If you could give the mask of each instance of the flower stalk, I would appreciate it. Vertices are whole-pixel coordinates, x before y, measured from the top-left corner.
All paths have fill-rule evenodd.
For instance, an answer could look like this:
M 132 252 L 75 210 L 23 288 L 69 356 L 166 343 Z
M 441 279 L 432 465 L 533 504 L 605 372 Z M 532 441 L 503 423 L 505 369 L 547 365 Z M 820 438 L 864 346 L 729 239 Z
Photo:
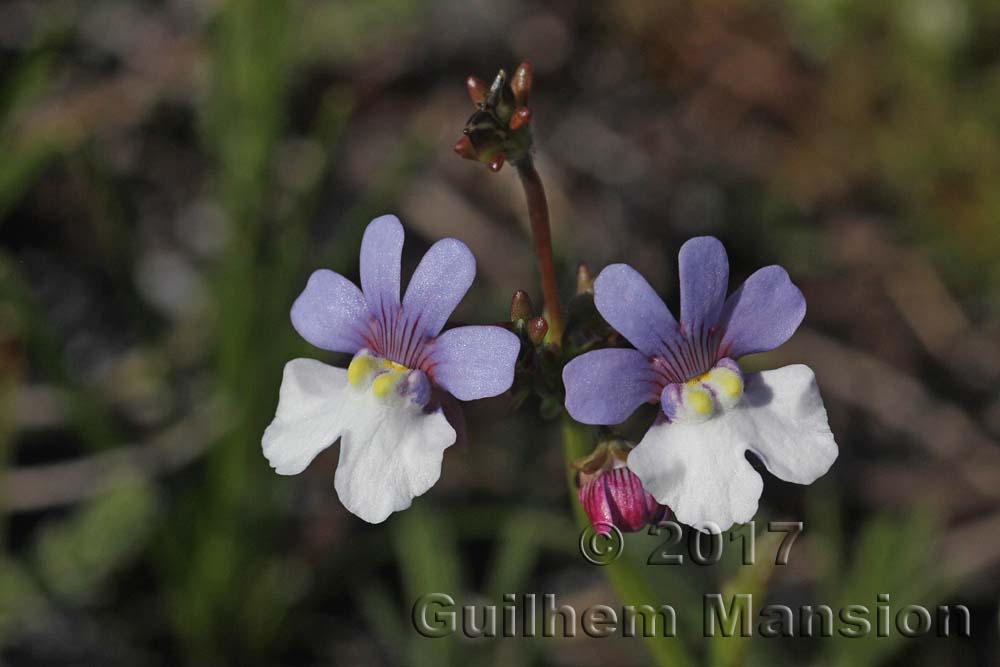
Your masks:
M 516 293 L 512 302 L 511 321 L 518 331 L 524 331 L 536 347 L 543 342 L 550 350 L 572 354 L 571 340 L 564 340 L 566 326 L 558 292 L 552 245 L 549 211 L 544 185 L 531 157 L 532 138 L 530 131 L 531 111 L 526 105 L 532 82 L 532 68 L 526 61 L 518 67 L 508 85 L 506 74 L 501 70 L 490 87 L 475 77 L 468 78 L 466 86 L 476 110 L 466 123 L 462 136 L 455 145 L 455 152 L 462 157 L 485 164 L 491 171 L 498 172 L 506 161 L 517 170 L 525 195 L 532 235 L 539 267 L 544 301 L 542 317 L 532 317 L 530 301 L 523 292 Z M 577 498 L 577 470 L 573 464 L 594 451 L 593 429 L 571 419 L 562 409 L 561 392 L 555 391 L 560 409 L 553 414 L 562 413 L 562 434 L 567 486 L 577 524 L 581 529 L 590 525 L 590 520 Z M 647 602 L 649 591 L 643 576 L 632 564 L 619 560 L 605 568 L 610 580 L 622 600 L 636 603 Z M 682 643 L 658 638 L 648 638 L 648 648 L 657 665 L 692 664 Z M 577 270 L 577 297 L 572 303 L 579 305 L 581 296 L 591 296 L 589 310 L 593 310 L 593 279 L 587 266 L 582 263 Z M 554 362 L 562 353 L 547 356 Z M 552 398 L 543 396 L 543 415 L 546 402 Z
M 547 342 L 556 346 L 561 345 L 564 328 L 558 291 L 553 257 L 548 204 L 543 184 L 529 154 L 514 164 L 520 179 L 526 198 L 533 239 L 541 277 L 543 293 L 543 314 L 548 324 Z
M 543 291 L 543 316 L 547 322 L 545 343 L 557 348 L 561 346 L 564 330 L 563 315 L 559 298 L 553 256 L 549 212 L 545 190 L 532 158 L 531 109 L 526 106 L 533 82 L 533 68 L 529 62 L 523 61 L 509 79 L 505 71 L 501 69 L 489 87 L 477 77 L 471 76 L 466 81 L 467 93 L 477 109 L 467 121 L 462 136 L 453 148 L 460 157 L 485 163 L 492 172 L 499 172 L 505 163 L 513 164 L 518 173 L 526 198 L 533 241 L 539 266 Z

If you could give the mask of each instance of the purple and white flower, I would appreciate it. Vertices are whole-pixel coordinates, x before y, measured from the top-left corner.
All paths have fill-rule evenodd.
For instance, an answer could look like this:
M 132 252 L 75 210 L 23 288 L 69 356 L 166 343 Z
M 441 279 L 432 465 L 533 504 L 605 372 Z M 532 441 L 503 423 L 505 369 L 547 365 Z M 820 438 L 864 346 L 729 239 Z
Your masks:
M 755 516 L 763 481 L 744 456 L 748 449 L 757 455 L 771 473 L 786 481 L 807 485 L 826 473 L 839 454 L 811 368 L 799 364 L 744 376 L 735 360 L 742 356 L 774 349 L 790 338 L 805 316 L 805 299 L 781 266 L 768 266 L 757 271 L 727 299 L 729 263 L 721 242 L 710 236 L 686 241 L 679 253 L 681 315 L 679 323 L 645 279 L 629 266 L 620 263 L 606 267 L 594 282 L 595 305 L 604 318 L 635 347 L 594 350 L 575 358 L 563 369 L 567 410 L 575 420 L 590 424 L 622 423 L 643 402 L 658 402 L 662 413 L 629 456 L 627 464 L 658 501 L 670 507 L 681 523 L 707 528 L 713 523 L 723 530 Z
M 309 342 L 322 349 L 355 355 L 347 370 L 309 359 L 296 359 L 286 363 L 276 416 L 263 435 L 263 453 L 278 474 L 300 474 L 317 455 L 340 438 L 340 456 L 334 482 L 339 498 L 350 511 L 372 524 L 383 521 L 393 512 L 409 507 L 413 498 L 426 492 L 439 478 L 444 450 L 456 441 L 456 432 L 431 394 L 440 389 L 463 401 L 499 395 L 511 386 L 520 344 L 516 335 L 497 326 L 464 326 L 441 332 L 450 315 L 469 289 L 475 274 L 475 259 L 465 244 L 449 237 L 434 244 L 423 257 L 400 300 L 400 281 L 403 228 L 396 216 L 386 215 L 371 221 L 364 234 L 360 257 L 361 289 L 331 270 L 316 270 L 291 309 L 292 326 Z

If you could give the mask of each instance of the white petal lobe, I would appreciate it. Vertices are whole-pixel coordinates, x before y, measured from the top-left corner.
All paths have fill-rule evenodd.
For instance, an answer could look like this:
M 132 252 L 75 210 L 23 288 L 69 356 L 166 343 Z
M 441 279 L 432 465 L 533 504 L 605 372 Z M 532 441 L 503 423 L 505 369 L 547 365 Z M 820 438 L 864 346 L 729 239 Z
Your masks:
M 335 489 L 346 508 L 371 524 L 383 521 L 392 513 L 409 507 L 413 498 L 426 492 L 439 478 L 444 450 L 455 442 L 456 434 L 440 409 L 428 414 L 406 397 L 396 393 L 380 397 L 373 394 L 370 381 L 357 388 L 348 383 L 348 371 L 308 359 L 296 359 L 286 364 L 276 416 L 263 435 L 263 453 L 278 474 L 291 475 L 301 473 L 317 455 L 340 437 L 341 443 L 340 458 L 335 477 Z
M 739 440 L 726 414 L 702 423 L 664 423 L 653 426 L 628 457 L 628 465 L 642 481 L 644 488 L 661 503 L 669 506 L 680 522 L 699 528 L 710 522 L 716 524 L 720 530 L 727 530 L 735 523 L 745 523 L 755 515 L 762 488 L 761 477 L 744 458 L 745 445 Z
M 658 501 L 671 507 L 680 522 L 695 526 L 712 521 L 724 531 L 734 524 L 749 521 L 756 512 L 763 484 L 760 476 L 745 459 L 744 452 L 749 449 L 757 453 L 770 471 L 778 477 L 789 482 L 808 484 L 825 474 L 837 457 L 838 449 L 828 425 L 826 413 L 811 369 L 801 364 L 746 376 L 745 395 L 739 404 L 704 423 L 664 423 L 653 426 L 629 456 L 628 465 Z
M 341 432 L 340 408 L 348 385 L 346 370 L 330 366 L 311 359 L 294 359 L 285 365 L 276 416 L 265 432 L 262 439 L 263 453 L 278 474 L 293 475 L 302 472 L 317 455 L 335 441 Z
M 759 455 L 771 473 L 786 481 L 801 484 L 810 484 L 827 472 L 838 456 L 838 448 L 828 424 L 827 415 L 812 369 L 804 365 L 792 365 L 747 376 L 745 394 L 737 412 L 746 422 L 741 429 L 750 448 Z
M 426 492 L 439 478 L 444 450 L 455 442 L 456 434 L 440 409 L 427 414 L 409 400 L 386 401 L 376 398 L 371 392 L 357 390 L 352 387 L 348 391 L 349 410 L 345 410 L 346 424 L 341 440 L 340 457 L 335 479 L 335 486 L 342 503 L 353 513 L 372 524 L 382 522 L 393 512 L 409 508 L 413 498 Z

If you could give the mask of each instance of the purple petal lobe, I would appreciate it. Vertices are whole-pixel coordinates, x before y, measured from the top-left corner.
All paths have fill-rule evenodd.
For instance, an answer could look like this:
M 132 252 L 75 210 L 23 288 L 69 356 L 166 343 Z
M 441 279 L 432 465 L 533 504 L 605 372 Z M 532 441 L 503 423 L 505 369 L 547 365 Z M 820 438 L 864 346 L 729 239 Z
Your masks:
M 570 361 L 563 370 L 563 380 L 566 391 L 566 409 L 576 421 L 588 424 L 616 424 L 625 420 L 642 403 L 656 399 L 660 390 L 657 384 L 657 376 L 646 356 L 639 351 L 621 348 L 611 348 L 588 352 Z
M 399 304 L 401 259 L 404 236 L 403 227 L 395 215 L 384 215 L 373 220 L 367 227 L 363 237 L 360 255 L 360 277 L 362 289 L 369 307 L 373 313 L 381 317 L 381 313 L 391 311 Z
M 440 331 L 471 285 L 475 275 L 476 265 L 473 255 L 464 243 L 451 237 L 436 242 L 425 254 L 412 277 L 403 300 L 403 308 L 409 319 L 419 318 L 418 331 L 428 337 L 436 336 Z
M 724 305 L 728 284 L 729 266 L 726 252 L 721 242 L 714 237 L 704 236 L 690 239 L 681 247 L 679 254 L 679 267 L 681 302 L 681 322 L 688 334 L 695 333 L 703 326 L 707 329 L 716 323 Z
M 408 397 L 417 405 L 421 407 L 426 406 L 431 396 L 431 387 L 430 382 L 426 375 L 422 370 L 417 369 L 408 372 L 404 380 L 398 387 L 401 394 Z
M 752 274 L 740 288 L 729 297 L 725 304 L 720 320 L 725 332 L 720 348 L 721 355 L 736 359 L 745 355 L 772 350 L 787 341 L 795 332 L 805 315 L 806 303 L 803 294 L 791 281 L 786 271 L 781 266 L 773 265 L 760 269 Z
M 369 315 L 364 297 L 359 289 L 346 278 L 330 270 L 322 269 L 311 274 L 305 289 L 292 305 L 291 318 L 293 326 L 304 339 L 320 348 L 338 352 L 353 353 L 365 346 L 364 332 Z
M 434 342 L 430 356 L 431 374 L 437 384 L 460 400 L 472 400 L 495 396 L 507 390 L 513 382 L 515 364 L 520 348 L 520 342 L 517 336 L 511 332 L 496 326 L 466 326 L 451 329 L 443 333 Z
M 661 393 L 660 400 L 662 412 L 672 421 L 675 420 L 678 414 L 683 408 L 683 385 L 676 383 L 672 383 L 665 386 Z
M 595 305 L 605 320 L 639 350 L 647 356 L 659 355 L 664 347 L 664 341 L 673 340 L 677 335 L 677 322 L 663 301 L 644 278 L 630 266 L 616 263 L 605 268 L 595 281 Z

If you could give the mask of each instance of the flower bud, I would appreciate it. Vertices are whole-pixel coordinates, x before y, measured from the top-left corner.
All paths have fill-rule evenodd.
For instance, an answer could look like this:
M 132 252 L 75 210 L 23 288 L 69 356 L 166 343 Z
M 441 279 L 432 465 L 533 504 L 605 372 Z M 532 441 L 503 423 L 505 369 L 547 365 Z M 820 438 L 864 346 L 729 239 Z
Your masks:
M 516 102 L 518 106 L 523 106 L 526 104 L 531 88 L 533 80 L 533 67 L 529 61 L 525 60 L 519 65 L 514 74 L 511 81 L 511 88 Z
M 511 130 L 516 130 L 529 123 L 531 118 L 532 113 L 530 109 L 526 107 L 518 107 L 513 114 L 509 126 Z
M 527 322 L 527 329 L 528 337 L 534 345 L 541 345 L 548 331 L 548 324 L 544 317 L 539 316 L 532 319 Z
M 579 499 L 596 532 L 602 535 L 610 534 L 612 525 L 624 532 L 635 532 L 641 530 L 647 525 L 661 522 L 668 510 L 643 488 L 639 479 L 626 465 L 630 445 L 622 441 L 600 443 L 591 456 L 576 464 L 579 469 Z
M 534 315 L 533 305 L 529 296 L 524 290 L 519 290 L 514 293 L 511 301 L 510 318 L 511 322 L 516 323 L 529 320 Z
M 594 282 L 587 262 L 579 262 L 577 269 L 577 282 L 576 293 L 579 295 L 594 293 Z
M 476 150 L 475 150 L 469 137 L 464 134 L 456 143 L 453 148 L 458 155 L 466 159 L 478 159 Z
M 471 100 L 477 106 L 483 103 L 487 96 L 489 89 L 485 83 L 477 77 L 473 76 L 469 76 L 466 81 L 467 90 Z
M 503 153 L 498 153 L 491 158 L 488 164 L 489 169 L 494 172 L 498 172 L 502 167 L 504 163 L 505 157 Z

